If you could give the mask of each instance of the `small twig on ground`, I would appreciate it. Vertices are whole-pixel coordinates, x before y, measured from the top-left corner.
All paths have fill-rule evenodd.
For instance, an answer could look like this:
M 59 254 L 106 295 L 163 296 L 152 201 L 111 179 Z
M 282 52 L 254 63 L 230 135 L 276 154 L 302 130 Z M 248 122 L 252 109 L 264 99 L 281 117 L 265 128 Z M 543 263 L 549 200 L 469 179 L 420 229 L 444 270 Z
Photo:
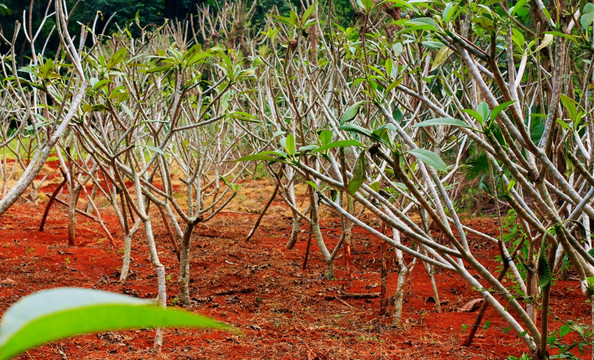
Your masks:
M 340 297 L 344 299 L 346 298 L 363 299 L 379 298 L 381 296 L 381 292 L 365 293 L 348 293 L 344 292 L 340 294 Z
M 335 296 L 329 295 L 325 297 L 325 300 L 335 300 L 351 308 L 356 308 L 345 301 L 341 299 L 342 298 Z

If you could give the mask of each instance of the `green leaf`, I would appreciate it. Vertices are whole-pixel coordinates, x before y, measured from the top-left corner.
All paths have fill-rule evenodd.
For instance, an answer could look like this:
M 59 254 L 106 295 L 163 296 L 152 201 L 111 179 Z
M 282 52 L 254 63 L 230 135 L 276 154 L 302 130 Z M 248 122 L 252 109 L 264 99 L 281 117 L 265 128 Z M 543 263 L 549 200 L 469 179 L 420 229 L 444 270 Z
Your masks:
M 554 335 L 549 335 L 551 336 L 547 336 L 547 344 L 551 345 L 553 344 L 557 341 L 557 337 Z M 554 356 L 550 358 L 555 358 Z
M 52 121 L 44 121 L 44 122 L 26 126 L 24 130 L 28 132 L 32 131 L 36 131 L 37 130 L 53 123 Z
M 283 130 L 278 130 L 274 132 L 272 136 L 273 138 L 276 137 L 281 136 L 286 134 L 287 133 Z
M 365 155 L 365 151 L 361 151 L 356 161 L 353 171 L 353 176 L 350 181 L 348 185 L 348 192 L 353 195 L 357 192 L 364 182 L 366 178 L 367 160 Z
M 315 3 L 311 5 L 305 10 L 301 20 L 302 24 L 303 26 L 315 11 Z
M 367 67 L 375 72 L 382 78 L 384 77 L 384 73 L 378 68 L 374 66 L 370 65 Z
M 94 90 L 100 89 L 102 87 L 107 84 L 112 82 L 112 81 L 108 79 L 101 80 L 95 79 L 99 81 L 91 82 L 92 88 Z
M 277 159 L 278 158 L 274 157 L 268 155 L 256 154 L 246 156 L 233 160 L 234 162 L 247 161 L 276 161 Z
M 298 149 L 298 153 L 303 154 L 307 152 L 309 152 L 318 149 L 318 146 L 313 144 L 311 145 L 302 146 Z
M 512 28 L 512 41 L 521 49 L 523 49 L 525 44 L 525 38 L 522 33 L 518 29 L 514 28 Z
M 248 161 L 278 161 L 278 158 L 286 158 L 287 153 L 286 155 L 284 152 L 278 151 L 266 151 L 255 154 L 249 155 L 233 160 L 233 162 Z
M 449 23 L 456 12 L 458 8 L 458 4 L 448 3 L 447 3 L 442 14 L 442 18 L 444 19 L 445 23 Z
M 393 112 L 392 116 L 393 116 L 395 122 L 400 123 L 402 120 L 404 116 L 403 112 L 399 109 L 401 108 L 396 107 Z
M 234 191 L 232 192 L 237 192 L 237 190 L 239 190 L 240 185 L 236 185 L 232 183 L 225 177 L 221 175 L 219 175 L 219 179 L 223 180 L 223 181 L 227 187 Z
M 114 53 L 112 57 L 108 60 L 106 67 L 110 69 L 115 67 L 116 66 L 124 60 L 127 54 L 127 50 L 126 48 L 122 48 Z
M 448 125 L 467 128 L 471 128 L 471 127 L 461 120 L 452 118 L 433 118 L 435 119 L 426 120 L 416 124 L 412 126 L 415 127 L 423 127 L 443 125 Z
M 588 288 L 591 291 L 589 292 L 593 292 L 594 290 L 594 277 L 587 277 L 586 280 Z M 590 249 L 589 253 L 592 257 L 592 250 L 594 250 L 594 249 Z
M 11 15 L 13 13 L 12 9 L 11 9 L 4 4 L 2 3 L 0 3 L 0 15 L 4 16 Z
M 384 63 L 384 64 L 388 78 L 394 78 L 395 76 L 395 74 L 393 74 L 393 70 L 397 70 L 393 67 L 393 61 L 389 58 L 387 58 Z
M 365 102 L 366 101 L 360 101 L 356 103 L 347 108 L 345 112 L 343 114 L 340 119 L 340 125 L 342 125 L 355 119 L 355 118 L 359 112 L 360 108 Z
M 428 165 L 440 171 L 447 171 L 447 166 L 436 153 L 425 149 L 411 149 L 406 152 L 414 156 L 419 160 Z
M 401 78 L 398 79 L 389 84 L 387 88 L 385 89 L 385 93 L 389 93 L 390 92 L 395 88 L 397 87 L 402 83 L 403 79 Z M 394 75 L 395 77 L 395 74 Z
M 98 104 L 92 105 L 88 104 L 84 104 L 82 107 L 83 111 L 86 112 L 96 111 L 97 112 L 108 110 L 108 108 L 106 105 L 102 104 Z
M 409 20 L 405 23 L 408 26 L 412 26 L 417 30 L 421 30 L 436 31 L 438 30 L 436 22 L 431 18 L 429 17 L 419 17 L 421 18 L 417 18 Z
M 513 101 L 509 101 L 501 104 L 497 106 L 491 111 L 490 118 L 491 120 L 495 120 L 501 111 L 505 110 L 506 109 L 511 105 L 516 102 L 514 99 Z
M 96 332 L 138 328 L 175 327 L 214 328 L 226 330 L 233 330 L 229 326 L 205 317 L 177 309 L 167 309 L 151 305 L 152 301 L 139 299 L 124 295 L 89 289 L 67 288 L 59 288 L 39 292 L 26 296 L 7 310 L 0 324 L 0 360 L 5 360 L 34 347 L 56 340 L 76 335 Z
M 564 95 L 560 95 L 560 99 L 563 104 L 567 110 L 569 114 L 569 117 L 573 123 L 576 119 L 578 114 L 578 110 L 577 110 L 579 105 L 576 101 Z
M 307 181 L 304 182 L 306 183 L 312 187 L 313 189 L 317 191 L 318 189 L 316 184 L 312 181 L 307 180 Z
M 489 16 L 479 16 L 475 18 L 475 23 L 479 26 L 485 30 L 489 31 L 493 31 L 495 27 L 495 25 L 491 17 Z
M 119 103 L 125 100 L 129 97 L 129 93 L 128 92 L 124 86 L 120 86 L 113 89 L 110 94 L 109 97 L 110 100 L 116 100 L 118 104 Z
M 276 19 L 288 25 L 294 25 L 292 26 L 296 25 L 293 23 L 294 19 L 287 17 L 280 16 L 274 15 L 269 15 L 274 19 Z M 274 35 L 276 35 L 275 33 Z
M 372 0 L 356 0 L 357 5 L 364 10 L 366 11 L 364 12 L 369 12 L 373 7 L 374 4 Z
M 582 15 L 580 18 L 580 24 L 581 24 L 583 28 L 587 28 L 589 26 L 594 23 L 594 4 L 590 3 L 588 3 L 584 6 Z
M 559 338 L 563 338 L 563 337 L 571 332 L 571 327 L 565 324 L 563 324 L 559 329 Z
M 254 116 L 245 112 L 239 111 L 235 111 L 228 114 L 229 117 L 239 120 L 254 123 L 261 123 Z
M 543 289 L 549 286 L 552 278 L 551 269 L 547 259 L 544 253 L 544 249 L 543 248 L 540 257 L 539 255 L 538 264 L 538 274 L 539 278 L 538 280 L 539 286 Z
M 395 5 L 395 6 L 404 8 L 412 10 L 416 10 L 416 8 L 410 4 L 414 3 L 413 2 L 413 1 L 395 0 L 387 0 L 387 2 L 389 2 Z
M 202 46 L 200 44 L 196 44 L 189 50 L 184 54 L 183 58 L 188 66 L 204 62 L 203 60 L 213 57 L 213 55 L 207 52 L 202 50 Z
M 448 47 L 447 46 L 443 46 L 437 53 L 434 60 L 433 61 L 431 69 L 432 71 L 440 67 L 449 57 L 454 51 Z
M 143 144 L 141 146 L 146 148 L 159 154 L 165 156 L 165 152 L 161 149 L 157 147 L 149 145 Z
M 490 111 L 487 103 L 483 101 L 483 102 L 480 103 L 477 108 L 478 113 L 480 114 L 483 120 L 483 121 L 489 119 L 489 117 Z
M 292 9 L 289 15 L 290 23 L 290 24 L 296 26 L 298 25 L 298 20 L 296 12 L 293 10 Z
M 19 72 L 25 73 L 31 75 L 36 75 L 36 73 L 29 67 L 22 67 L 17 70 Z
M 368 137 L 373 138 L 373 135 L 371 131 L 358 125 L 354 124 L 347 123 L 347 124 L 342 125 L 339 127 L 341 130 L 358 133 L 364 135 Z
M 338 199 L 339 192 L 338 191 L 334 189 L 330 189 L 330 196 L 333 202 L 336 202 Z
M 470 115 L 477 120 L 480 124 L 484 124 L 484 119 L 480 113 L 474 110 L 470 109 L 462 109 L 462 111 Z
M 519 0 L 515 5 L 509 8 L 508 13 L 510 16 L 514 16 L 518 11 L 520 9 L 527 3 L 527 0 Z
M 321 152 L 334 148 L 352 146 L 356 146 L 363 147 L 364 145 L 358 141 L 354 140 L 341 140 L 333 142 L 330 143 L 320 147 L 312 151 L 312 153 Z
M 332 131 L 328 130 L 322 130 L 319 134 L 320 141 L 322 145 L 326 145 L 332 142 L 333 138 L 333 134 Z
M 54 67 L 54 63 L 52 59 L 48 59 L 42 67 L 41 66 L 40 73 L 40 77 L 45 79 L 46 78 L 47 78 L 50 73 L 53 69 Z
M 408 192 L 409 190 L 405 184 L 400 182 L 396 182 L 398 183 L 395 183 L 396 187 L 404 191 Z
M 286 138 L 281 139 L 280 143 L 286 151 L 289 156 L 295 155 L 296 150 L 295 145 L 295 139 L 293 134 L 289 134 Z
M 381 136 L 385 134 L 389 131 L 395 133 L 397 132 L 397 130 L 395 126 L 391 123 L 387 123 L 373 130 L 373 134 L 378 135 L 376 136 Z
M 565 122 L 561 119 L 557 119 L 556 121 L 563 129 L 564 130 L 569 130 L 571 129 L 571 125 L 570 124 Z
M 423 41 L 422 44 L 424 46 L 431 50 L 438 50 L 444 47 L 444 44 L 438 41 Z
M 379 193 L 381 188 L 381 183 L 378 181 L 375 182 L 369 185 L 371 189 L 372 189 L 376 192 Z
M 404 49 L 404 47 L 402 43 L 400 42 L 396 42 L 392 47 L 393 55 L 394 57 L 398 57 L 403 53 Z

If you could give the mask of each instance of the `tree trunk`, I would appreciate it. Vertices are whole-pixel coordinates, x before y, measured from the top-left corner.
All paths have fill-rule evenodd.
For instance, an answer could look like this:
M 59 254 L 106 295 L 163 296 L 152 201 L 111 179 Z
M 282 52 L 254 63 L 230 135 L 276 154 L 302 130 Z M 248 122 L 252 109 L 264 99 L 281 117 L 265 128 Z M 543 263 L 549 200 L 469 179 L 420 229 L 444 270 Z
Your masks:
M 76 207 L 81 190 L 81 186 L 69 186 L 70 196 L 68 215 L 68 242 L 69 246 L 75 246 L 76 229 Z M 72 173 L 71 175 L 71 179 L 73 182 Z
M 138 230 L 143 221 L 139 218 L 138 218 L 131 229 L 126 233 L 124 240 L 124 248 L 122 268 L 121 269 L 119 282 L 126 282 L 129 271 L 131 260 L 131 245 L 132 239 L 134 235 Z
M 182 237 L 180 245 L 180 264 L 179 287 L 179 293 L 180 303 L 186 306 L 190 305 L 191 301 L 189 288 L 190 272 L 190 257 L 191 240 L 193 231 L 198 222 L 190 222 L 187 224 Z

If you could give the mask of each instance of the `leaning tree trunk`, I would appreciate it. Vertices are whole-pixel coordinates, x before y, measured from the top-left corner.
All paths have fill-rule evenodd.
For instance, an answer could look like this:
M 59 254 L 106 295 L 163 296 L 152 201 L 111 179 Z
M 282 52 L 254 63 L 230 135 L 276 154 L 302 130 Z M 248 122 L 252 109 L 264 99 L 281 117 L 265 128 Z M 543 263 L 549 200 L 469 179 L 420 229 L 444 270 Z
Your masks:
M 70 108 L 63 120 L 48 140 L 45 145 L 40 147 L 34 155 L 26 169 L 17 182 L 10 190 L 0 201 L 0 215 L 7 211 L 20 197 L 33 181 L 43 167 L 53 148 L 59 139 L 66 130 L 73 117 L 78 113 L 78 108 L 83 98 L 87 86 L 87 82 L 80 83 L 71 103 Z

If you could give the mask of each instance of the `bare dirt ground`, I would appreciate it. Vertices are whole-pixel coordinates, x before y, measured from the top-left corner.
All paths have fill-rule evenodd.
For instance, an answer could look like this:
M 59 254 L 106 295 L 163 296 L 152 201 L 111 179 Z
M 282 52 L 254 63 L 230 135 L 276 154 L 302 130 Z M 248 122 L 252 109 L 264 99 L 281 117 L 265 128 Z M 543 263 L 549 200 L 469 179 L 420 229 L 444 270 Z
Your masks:
M 291 250 L 285 249 L 291 222 L 281 202 L 275 202 L 251 242 L 244 242 L 272 188 L 265 180 L 246 182 L 234 207 L 196 229 L 193 242 L 191 267 L 193 304 L 191 310 L 231 324 L 242 330 L 244 337 L 223 332 L 182 329 L 166 330 L 162 354 L 155 354 L 151 349 L 155 331 L 149 329 L 95 334 L 66 339 L 23 354 L 20 359 L 384 359 L 506 359 L 509 355 L 520 356 L 526 349 L 518 335 L 506 331 L 507 325 L 489 308 L 483 322 L 489 325 L 479 329 L 471 347 L 460 346 L 467 333 L 464 325 L 473 323 L 477 312 L 458 311 L 464 304 L 479 296 L 469 286 L 447 271 L 438 271 L 436 276 L 443 312 L 436 311 L 429 278 L 420 262 L 415 266 L 408 283 L 401 328 L 393 328 L 390 316 L 378 315 L 379 299 L 343 297 L 344 293 L 378 293 L 380 286 L 380 240 L 355 227 L 350 278 L 347 274 L 343 257 L 336 261 L 336 279 L 329 281 L 323 275 L 325 267 L 314 240 L 306 270 L 301 270 L 309 231 L 304 223 L 297 246 Z M 148 259 L 148 252 L 141 233 L 135 237 L 130 279 L 123 284 L 118 281 L 121 258 L 122 234 L 115 216 L 106 208 L 103 217 L 116 240 L 116 248 L 112 247 L 100 225 L 83 217 L 78 218 L 76 246 L 67 246 L 66 209 L 57 204 L 52 207 L 44 233 L 37 230 L 46 204 L 43 199 L 38 205 L 18 203 L 0 218 L 0 314 L 23 296 L 42 289 L 69 286 L 101 289 L 146 298 L 156 297 L 156 277 Z M 579 294 L 579 282 L 575 281 L 556 281 L 551 311 L 558 316 L 586 323 L 590 321 L 590 307 Z M 157 219 L 156 224 L 161 259 L 168 272 L 168 304 L 176 305 L 178 262 L 163 224 Z M 481 239 L 471 238 L 472 245 L 482 259 L 488 260 L 495 267 L 496 246 Z M 327 215 L 322 224 L 324 237 L 335 243 L 340 236 L 340 221 Z M 467 221 L 497 235 L 497 225 L 494 219 L 478 218 Z M 393 293 L 396 273 L 393 265 L 389 277 L 389 294 Z M 40 192 L 51 193 L 51 184 Z M 557 329 L 561 325 L 554 320 L 552 327 Z

